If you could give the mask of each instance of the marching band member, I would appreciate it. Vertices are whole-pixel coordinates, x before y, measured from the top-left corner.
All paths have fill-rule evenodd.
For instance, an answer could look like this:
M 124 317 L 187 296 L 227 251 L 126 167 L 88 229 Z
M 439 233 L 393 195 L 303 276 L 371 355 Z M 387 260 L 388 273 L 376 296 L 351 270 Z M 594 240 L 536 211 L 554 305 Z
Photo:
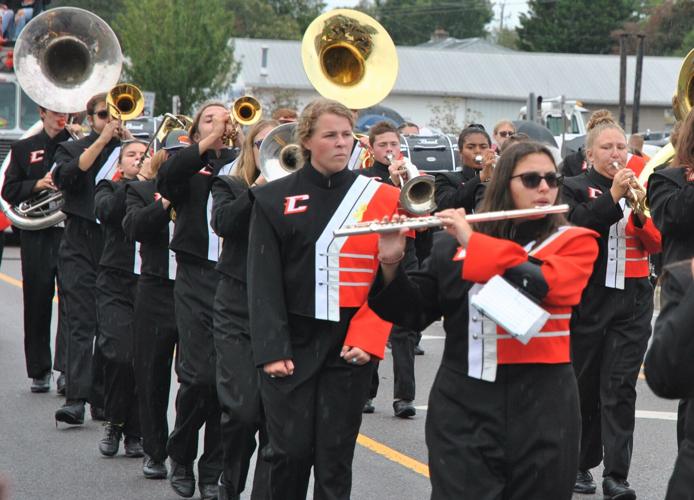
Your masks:
M 320 98 L 303 109 L 296 131 L 306 160 L 305 166 L 293 174 L 253 190 L 254 201 L 251 218 L 248 263 L 248 284 L 251 342 L 255 364 L 261 368 L 260 390 L 267 421 L 270 446 L 265 458 L 271 460 L 270 489 L 272 499 L 292 500 L 306 498 L 311 466 L 314 471 L 314 499 L 349 499 L 351 489 L 351 467 L 355 445 L 372 370 L 371 358 L 383 358 L 386 341 L 391 325 L 380 320 L 367 308 L 366 297 L 376 268 L 377 238 L 334 238 L 333 231 L 346 223 L 390 216 L 397 211 L 398 190 L 360 175 L 347 167 L 353 143 L 353 116 L 349 109 L 337 102 Z
M 279 122 L 272 120 L 264 120 L 256 123 L 245 137 L 240 156 L 231 174 L 215 177 L 212 186 L 213 202 L 211 224 L 217 234 L 224 239 L 222 252 L 216 268 L 220 275 L 214 302 L 214 339 L 217 358 L 217 391 L 222 412 L 221 423 L 224 469 L 219 482 L 219 500 L 234 500 L 244 490 L 250 461 L 256 447 L 255 434 L 259 433 L 259 448 L 261 452 L 268 439 L 260 398 L 258 372 L 253 361 L 249 329 L 246 266 L 247 259 L 249 224 L 252 205 L 248 192 L 251 186 L 262 185 L 267 181 L 260 175 L 259 149 L 262 141 Z M 266 499 L 269 465 L 259 452 L 254 478 L 252 498 Z
M 217 498 L 217 482 L 222 471 L 222 454 L 220 424 L 220 409 L 216 391 L 215 372 L 215 352 L 213 340 L 213 306 L 218 277 L 215 267 L 221 247 L 219 238 L 209 225 L 212 202 L 210 190 L 213 179 L 234 157 L 222 139 L 234 133 L 228 111 L 222 103 L 207 103 L 197 112 L 190 130 L 191 145 L 171 157 L 161 166 L 157 176 L 157 190 L 165 198 L 170 201 L 176 214 L 176 224 L 170 247 L 176 254 L 177 268 L 174 290 L 175 313 L 179 337 L 177 367 L 179 386 L 176 402 L 176 422 L 167 444 L 167 450 L 171 463 L 169 478 L 172 487 L 179 496 L 191 497 L 195 490 L 194 461 L 197 455 L 199 429 L 205 424 L 204 452 L 198 463 L 199 489 L 203 500 Z
M 643 166 L 643 161 L 628 163 L 627 141 L 624 132 L 608 111 L 601 110 L 592 114 L 586 139 L 586 156 L 592 167 L 583 174 L 565 180 L 564 196 L 571 207 L 569 221 L 600 233 L 600 254 L 581 302 L 573 312 L 571 327 L 572 358 L 579 386 L 582 422 L 581 450 L 575 492 L 592 493 L 596 488 L 590 470 L 604 461 L 603 490 L 605 498 L 635 499 L 634 490 L 627 484 L 635 418 L 636 382 L 651 331 L 651 321 L 653 310 L 653 289 L 649 279 L 649 254 L 660 252 L 661 244 L 660 234 L 650 218 L 630 206 L 636 193 L 631 185 Z
M 645 359 L 645 373 L 648 384 L 656 395 L 666 398 L 683 398 L 687 401 L 685 423 L 687 432 L 681 432 L 682 441 L 679 445 L 678 455 L 668 486 L 666 500 L 690 499 L 694 488 L 694 434 L 691 398 L 694 397 L 694 377 L 692 360 L 694 356 L 694 346 L 692 342 L 691 327 L 694 322 L 694 260 L 688 259 L 667 265 L 661 279 L 661 308 L 655 323 L 653 338 Z
M 497 151 L 502 151 L 504 147 L 506 141 L 516 133 L 515 126 L 512 121 L 505 119 L 496 123 L 493 130 L 493 136 L 494 144 L 493 148 Z
M 55 420 L 78 426 L 84 422 L 84 402 L 91 401 L 92 418 L 99 417 L 103 407 L 103 371 L 101 351 L 93 346 L 97 330 L 96 298 L 94 292 L 99 263 L 103 247 L 103 234 L 94 213 L 94 187 L 101 179 L 110 178 L 115 172 L 115 165 L 119 156 L 121 138 L 131 140 L 131 135 L 121 122 L 112 118 L 109 112 L 105 93 L 94 95 L 87 103 L 87 118 L 92 130 L 88 136 L 78 140 L 61 143 L 56 150 L 53 177 L 55 185 L 62 190 L 65 202 L 62 211 L 67 214 L 67 221 L 59 252 L 60 265 L 62 269 L 63 298 L 65 302 L 67 321 L 66 393 L 66 402 L 55 414 Z
M 61 282 L 58 266 L 58 250 L 65 225 L 61 224 L 46 229 L 38 230 L 20 230 L 21 257 L 23 288 L 25 357 L 28 377 L 32 379 L 31 391 L 37 393 L 49 392 L 51 376 L 51 329 L 52 303 L 57 282 Z M 43 128 L 38 134 L 13 143 L 2 192 L 3 198 L 9 203 L 16 206 L 44 190 L 57 191 L 50 170 L 57 145 L 69 139 L 71 134 L 65 128 L 67 115 L 39 107 Z M 58 393 L 64 393 L 65 351 L 65 320 L 64 302 L 59 300 L 59 317 L 53 368 L 61 373 L 57 383 Z M 58 292 L 62 296 L 62 287 L 58 286 Z
M 126 209 L 125 200 L 126 184 L 135 180 L 140 168 L 140 160 L 148 146 L 144 143 L 136 140 L 122 143 L 117 163 L 118 180 L 102 179 L 97 185 L 95 191 L 95 214 L 100 221 L 103 230 L 104 246 L 100 261 L 96 283 L 97 317 L 99 328 L 97 343 L 104 357 L 104 378 L 105 382 L 104 405 L 106 421 L 103 437 L 99 444 L 100 453 L 105 456 L 114 456 L 118 452 L 120 441 L 123 436 L 126 457 L 143 457 L 133 359 L 133 308 L 137 279 L 135 272 L 135 245 L 124 233 L 122 223 Z
M 459 150 L 463 166 L 462 171 L 441 173 L 436 176 L 436 203 L 439 210 L 450 208 L 465 208 L 467 212 L 472 212 L 480 198 L 479 192 L 480 184 L 490 180 L 496 160 L 496 154 L 491 148 L 491 139 L 485 130 L 480 126 L 469 126 L 460 133 L 458 141 Z
M 407 274 L 399 263 L 404 244 L 403 232 L 382 234 L 379 243 L 380 272 L 370 292 L 369 304 L 382 318 L 420 330 L 443 316 L 446 341 L 441 364 L 430 395 L 426 426 L 433 499 L 475 498 L 494 499 L 571 499 L 577 461 L 580 427 L 577 390 L 569 353 L 569 312 L 577 304 L 597 254 L 596 234 L 590 230 L 567 226 L 563 215 L 548 215 L 526 220 L 503 220 L 470 227 L 463 209 L 448 209 L 436 214 L 443 220 L 445 231 L 437 234 L 431 256 L 420 271 Z M 550 206 L 557 201 L 559 178 L 551 152 L 538 143 L 523 143 L 512 146 L 500 159 L 486 192 L 481 212 Z M 469 301 L 492 278 L 500 275 L 530 297 L 551 315 L 538 334 L 525 345 L 476 311 Z
M 128 238 L 139 246 L 139 272 L 134 307 L 134 367 L 139 407 L 139 416 L 143 448 L 145 455 L 142 468 L 144 477 L 150 479 L 165 479 L 167 474 L 165 462 L 167 457 L 166 446 L 169 432 L 167 415 L 171 376 L 171 366 L 178 337 L 175 318 L 173 289 L 176 269 L 175 257 L 168 247 L 173 231 L 173 222 L 170 218 L 170 202 L 156 192 L 155 177 L 161 165 L 169 156 L 190 144 L 186 130 L 172 130 L 166 137 L 162 148 L 153 156 L 149 165 L 144 164 L 137 176 L 138 180 L 126 184 L 126 214 L 123 220 L 123 228 Z
M 415 391 L 414 350 L 420 336 L 419 332 L 394 325 L 390 335 L 390 340 L 393 364 L 394 397 L 393 404 L 394 416 L 402 418 L 408 418 L 417 414 L 413 403 Z M 400 136 L 396 128 L 388 122 L 384 121 L 374 124 L 369 131 L 369 141 L 373 152 L 374 162 L 371 168 L 359 170 L 362 175 L 379 178 L 382 182 L 392 185 L 399 186 L 408 180 L 402 173 L 400 169 L 404 169 L 405 160 L 401 158 L 400 141 Z M 364 413 L 373 413 L 374 409 L 373 400 L 377 394 L 379 383 L 378 366 L 375 362 L 370 389 L 369 397 L 364 408 Z M 413 243 L 409 241 L 407 252 L 407 269 L 416 269 L 418 265 Z M 416 233 L 418 238 L 423 233 Z

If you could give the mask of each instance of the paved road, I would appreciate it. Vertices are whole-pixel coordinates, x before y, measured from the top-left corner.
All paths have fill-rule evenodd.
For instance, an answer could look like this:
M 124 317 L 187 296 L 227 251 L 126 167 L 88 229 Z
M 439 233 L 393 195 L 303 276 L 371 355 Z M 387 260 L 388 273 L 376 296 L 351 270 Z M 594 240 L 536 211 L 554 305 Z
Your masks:
M 48 498 L 59 500 L 103 499 L 108 500 L 138 499 L 171 500 L 178 498 L 170 489 L 166 481 L 153 481 L 142 478 L 140 460 L 123 457 L 102 458 L 96 449 L 102 430 L 102 424 L 88 420 L 83 427 L 54 426 L 53 412 L 63 401 L 54 392 L 38 395 L 29 393 L 29 382 L 25 375 L 21 327 L 21 291 L 18 287 L 20 275 L 17 248 L 7 248 L 0 270 L 0 405 L 0 473 L 11 482 L 12 500 L 34 500 Z M 438 366 L 443 346 L 443 332 L 439 324 L 426 331 L 422 344 L 427 354 L 417 358 L 418 415 L 407 422 L 393 417 L 391 405 L 392 385 L 392 368 L 389 355 L 380 368 L 381 388 L 376 403 L 376 414 L 365 416 L 354 462 L 353 498 L 359 500 L 393 499 L 404 500 L 425 500 L 430 492 L 425 466 L 427 458 L 424 436 L 427 396 Z M 650 392 L 644 380 L 638 382 L 638 417 L 634 445 L 634 456 L 630 480 L 640 499 L 658 500 L 663 498 L 675 455 L 675 402 L 658 399 Z M 576 495 L 575 499 L 592 500 L 603 497 L 599 495 Z

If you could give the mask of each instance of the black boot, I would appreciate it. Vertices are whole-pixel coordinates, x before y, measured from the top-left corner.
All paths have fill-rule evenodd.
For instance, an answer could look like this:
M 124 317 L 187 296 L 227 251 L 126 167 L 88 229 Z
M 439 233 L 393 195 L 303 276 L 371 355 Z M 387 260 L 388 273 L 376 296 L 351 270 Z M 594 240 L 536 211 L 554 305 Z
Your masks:
M 584 494 L 591 494 L 595 493 L 596 489 L 596 484 L 590 471 L 582 471 L 580 470 L 577 472 L 575 485 L 573 489 L 574 492 Z
M 126 434 L 124 441 L 124 449 L 126 457 L 133 458 L 139 458 L 144 456 L 144 453 L 142 445 L 142 438 L 135 436 L 127 436 Z
M 165 479 L 167 476 L 167 471 L 165 463 L 162 461 L 160 462 L 145 454 L 143 461 L 143 466 L 142 468 L 144 477 L 148 479 Z
M 102 455 L 110 457 L 115 455 L 118 453 L 119 445 L 122 435 L 123 429 L 123 425 L 115 424 L 107 422 L 104 427 L 104 435 L 99 444 L 99 450 Z
M 412 402 L 413 401 L 404 400 L 400 399 L 393 402 L 394 414 L 396 417 L 403 418 L 408 418 L 416 415 L 416 410 Z
M 65 395 L 66 387 L 66 382 L 64 373 L 60 373 L 59 377 L 57 378 L 56 385 L 56 390 L 57 394 L 63 396 Z
M 180 496 L 188 498 L 192 497 L 195 492 L 195 478 L 193 468 L 193 464 L 178 464 L 172 458 L 170 461 L 169 481 L 173 490 Z
M 634 490 L 630 488 L 627 481 L 609 476 L 604 478 L 602 486 L 604 498 L 606 500 L 636 500 L 636 494 Z
M 67 400 L 65 404 L 55 412 L 56 426 L 58 422 L 63 422 L 72 425 L 80 425 L 84 423 L 84 401 L 80 400 Z
M 30 389 L 32 393 L 47 393 L 50 389 L 50 383 L 52 374 L 51 371 L 47 371 L 45 374 L 40 377 L 34 378 L 32 380 L 32 384 Z

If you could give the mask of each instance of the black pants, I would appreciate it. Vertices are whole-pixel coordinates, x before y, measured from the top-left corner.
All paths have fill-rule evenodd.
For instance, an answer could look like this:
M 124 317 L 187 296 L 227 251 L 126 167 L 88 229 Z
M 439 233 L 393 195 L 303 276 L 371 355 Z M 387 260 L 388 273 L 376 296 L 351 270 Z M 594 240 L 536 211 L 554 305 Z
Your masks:
M 251 458 L 256 448 L 255 434 L 259 432 L 259 447 L 262 451 L 268 442 L 265 420 L 260 399 L 258 371 L 254 363 L 250 342 L 246 283 L 221 275 L 215 298 L 214 315 L 214 337 L 217 360 L 217 392 L 222 412 L 221 423 L 224 469 L 222 479 L 230 495 L 238 495 L 244 490 Z M 260 452 L 257 459 L 251 499 L 267 499 L 270 464 L 261 458 Z
M 391 350 L 393 367 L 394 381 L 394 400 L 400 399 L 411 401 L 415 399 L 415 372 L 414 368 L 415 362 L 414 348 L 417 343 L 420 336 L 418 332 L 397 326 L 393 326 L 390 335 Z M 371 399 L 376 397 L 379 385 L 379 377 L 378 372 L 379 364 L 375 362 L 369 393 Z
M 50 343 L 51 333 L 52 303 L 55 293 L 56 281 L 60 284 L 58 269 L 58 251 L 64 228 L 53 227 L 37 231 L 20 231 L 21 261 L 23 284 L 24 322 L 24 345 L 28 378 L 38 378 L 51 370 L 51 350 Z M 54 366 L 59 370 L 64 367 L 65 346 L 63 340 L 64 333 L 61 322 L 60 309 L 65 307 L 59 302 L 59 313 Z
M 204 452 L 198 464 L 200 483 L 216 484 L 222 470 L 222 453 L 220 423 L 221 412 L 217 396 L 215 379 L 216 361 L 213 337 L 213 303 L 219 276 L 211 262 L 192 263 L 186 260 L 178 259 L 177 273 L 174 290 L 176 321 L 179 335 L 177 373 L 180 385 L 176 400 L 176 423 L 167 443 L 167 452 L 174 461 L 183 464 L 192 464 L 197 455 L 198 431 L 205 424 Z
M 472 378 L 443 364 L 438 372 L 430 396 L 426 424 L 426 442 L 428 448 L 433 500 L 467 499 L 484 500 L 571 500 L 576 474 L 580 428 L 580 419 L 575 377 L 570 364 L 499 365 L 496 381 L 492 383 Z
M 133 335 L 134 297 L 137 278 L 133 273 L 101 266 L 96 280 L 97 310 L 99 333 L 97 344 L 104 358 L 105 393 L 104 406 L 106 417 L 109 422 L 125 425 L 125 435 L 140 437 L 138 402 L 135 384 L 133 361 L 134 340 Z
M 624 290 L 611 289 L 603 286 L 590 284 L 584 291 L 582 301 L 574 311 L 571 322 L 571 339 L 572 359 L 579 387 L 582 421 L 581 449 L 579 467 L 582 471 L 598 466 L 604 459 L 604 476 L 626 479 L 629 471 L 635 421 L 636 384 L 651 332 L 651 321 L 653 310 L 653 290 L 648 278 L 632 279 L 627 278 Z
M 138 280 L 134 311 L 134 323 L 135 339 L 134 350 L 135 360 L 134 364 L 140 415 L 140 424 L 143 440 L 143 446 L 145 453 L 157 461 L 163 462 L 167 458 L 166 445 L 169 433 L 167 415 L 171 377 L 171 366 L 178 337 L 174 313 L 173 280 L 142 274 Z
M 337 323 L 310 319 L 290 318 L 290 325 L 295 373 L 288 378 L 272 378 L 261 372 L 261 393 L 270 439 L 271 481 L 271 498 L 279 500 L 305 500 L 311 468 L 314 473 L 314 500 L 349 500 L 351 491 L 353 454 L 372 372 L 372 364 L 357 366 L 346 363 L 339 355 L 350 319 L 341 311 L 341 321 Z
M 67 221 L 60 247 L 60 264 L 63 288 L 63 298 L 65 302 L 68 329 L 67 340 L 66 384 L 66 396 L 68 400 L 88 400 L 97 406 L 103 406 L 103 369 L 102 360 L 98 354 L 94 352 L 94 339 L 97 333 L 96 282 L 99 261 L 103 247 L 102 230 L 96 223 L 79 217 L 71 216 Z

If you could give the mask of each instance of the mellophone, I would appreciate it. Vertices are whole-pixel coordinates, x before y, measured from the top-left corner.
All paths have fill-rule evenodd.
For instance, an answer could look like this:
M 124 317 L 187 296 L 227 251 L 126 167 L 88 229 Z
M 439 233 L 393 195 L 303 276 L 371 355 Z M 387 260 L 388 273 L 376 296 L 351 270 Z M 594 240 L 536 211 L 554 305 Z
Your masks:
M 404 229 L 421 229 L 444 226 L 442 220 L 436 216 L 410 218 L 396 222 L 383 222 L 377 221 L 363 222 L 343 227 L 334 231 L 335 237 L 394 232 Z M 526 209 L 506 210 L 467 215 L 466 220 L 471 223 L 478 222 L 487 222 L 531 217 L 539 215 L 543 215 L 565 213 L 569 211 L 569 205 L 562 204 Z

